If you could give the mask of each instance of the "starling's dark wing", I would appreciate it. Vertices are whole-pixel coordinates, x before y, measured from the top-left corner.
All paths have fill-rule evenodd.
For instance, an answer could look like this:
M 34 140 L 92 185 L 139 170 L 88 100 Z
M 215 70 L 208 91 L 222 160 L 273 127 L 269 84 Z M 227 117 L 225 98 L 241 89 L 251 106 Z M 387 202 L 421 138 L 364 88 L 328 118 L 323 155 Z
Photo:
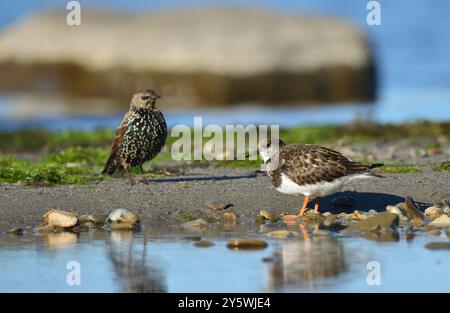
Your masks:
M 311 184 L 322 182 L 330 182 L 337 178 L 349 175 L 363 173 L 367 172 L 369 169 L 377 167 L 382 165 L 376 164 L 362 164 L 354 161 L 344 156 L 338 152 L 330 149 L 314 145 L 302 144 L 290 144 L 283 147 L 280 152 L 280 164 L 282 172 L 286 173 L 291 180 L 300 185 Z
M 118 152 L 120 145 L 123 141 L 126 130 L 126 127 L 130 117 L 131 113 L 127 112 L 124 117 L 117 130 L 116 129 L 116 134 L 114 139 L 112 143 L 110 156 L 105 164 L 102 174 L 106 173 L 110 175 L 113 174 L 116 169 L 118 165 L 117 162 Z

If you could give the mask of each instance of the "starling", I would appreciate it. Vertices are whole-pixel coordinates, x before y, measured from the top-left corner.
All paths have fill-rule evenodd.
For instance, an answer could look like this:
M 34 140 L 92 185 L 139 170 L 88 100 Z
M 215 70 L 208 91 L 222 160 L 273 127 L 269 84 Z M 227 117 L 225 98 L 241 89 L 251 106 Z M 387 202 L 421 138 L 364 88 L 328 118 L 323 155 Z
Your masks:
M 340 190 L 347 181 L 354 179 L 378 176 L 371 171 L 376 168 L 384 165 L 382 164 L 363 164 L 352 160 L 344 156 L 339 152 L 320 146 L 309 144 L 286 144 L 277 138 L 277 144 L 272 144 L 272 140 L 264 140 L 259 144 L 258 149 L 260 155 L 266 165 L 267 174 L 271 182 L 278 191 L 285 194 L 298 195 L 304 195 L 304 201 L 302 206 L 298 215 L 289 215 L 284 217 L 287 219 L 294 219 L 304 214 L 310 197 L 316 197 L 316 201 L 314 211 L 318 212 L 320 197 L 334 193 Z
M 130 109 L 125 115 L 117 130 L 112 144 L 110 156 L 105 164 L 102 174 L 112 175 L 118 167 L 122 166 L 127 174 L 131 185 L 135 184 L 129 170 L 130 167 L 139 166 L 143 177 L 143 182 L 146 183 L 144 172 L 142 167 L 143 163 L 152 159 L 161 151 L 165 143 L 167 136 L 167 126 L 163 114 L 159 109 L 155 107 L 155 102 L 160 96 L 150 89 L 139 92 L 133 95 L 130 105 Z

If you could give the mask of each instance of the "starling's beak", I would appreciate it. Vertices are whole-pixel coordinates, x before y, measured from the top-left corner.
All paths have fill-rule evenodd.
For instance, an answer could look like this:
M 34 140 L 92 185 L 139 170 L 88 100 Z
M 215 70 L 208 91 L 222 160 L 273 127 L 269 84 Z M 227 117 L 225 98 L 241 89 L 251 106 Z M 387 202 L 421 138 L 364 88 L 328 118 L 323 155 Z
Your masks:
M 152 94 L 150 97 L 150 99 L 155 100 L 159 99 L 160 98 L 162 97 L 160 95 L 155 93 L 156 94 Z
M 149 107 L 154 108 L 155 106 L 155 104 L 156 100 L 160 98 L 161 96 L 158 94 L 154 93 L 149 96 L 149 99 L 148 103 Z

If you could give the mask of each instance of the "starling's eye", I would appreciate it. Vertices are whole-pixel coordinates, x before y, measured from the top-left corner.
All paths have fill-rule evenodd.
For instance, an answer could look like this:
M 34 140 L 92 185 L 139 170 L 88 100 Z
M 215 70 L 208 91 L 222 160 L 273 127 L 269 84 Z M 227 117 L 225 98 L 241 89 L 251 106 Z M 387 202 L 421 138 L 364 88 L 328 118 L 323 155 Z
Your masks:
M 144 100 L 144 101 L 149 99 L 151 97 L 149 96 L 142 96 L 141 99 Z

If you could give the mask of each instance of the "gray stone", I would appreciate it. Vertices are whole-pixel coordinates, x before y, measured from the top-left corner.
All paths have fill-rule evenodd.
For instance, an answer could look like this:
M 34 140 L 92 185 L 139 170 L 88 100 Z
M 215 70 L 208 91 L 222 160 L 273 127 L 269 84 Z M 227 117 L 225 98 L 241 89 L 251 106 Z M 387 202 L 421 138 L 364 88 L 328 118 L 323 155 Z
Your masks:
M 391 213 L 381 213 L 374 216 L 371 216 L 363 220 L 358 221 L 350 224 L 348 228 L 344 229 L 341 233 L 344 234 L 348 234 L 355 231 L 368 231 L 368 232 L 376 230 L 374 229 L 391 228 L 396 228 L 399 223 L 399 219 L 398 215 Z
M 450 217 L 446 215 L 441 215 L 441 216 L 435 219 L 427 225 L 434 227 L 441 228 L 443 228 L 450 227 Z
M 229 203 L 225 203 L 217 201 L 211 201 L 207 203 L 207 207 L 210 209 L 215 210 L 225 210 L 233 206 L 233 204 Z
M 430 242 L 425 245 L 425 249 L 426 248 L 430 250 L 450 250 L 450 242 Z
M 189 229 L 193 229 L 205 228 L 208 226 L 208 222 L 204 219 L 202 218 L 187 222 L 181 225 L 181 227 Z
M 386 207 L 386 211 L 394 214 L 398 215 L 401 221 L 408 221 L 409 219 L 407 215 L 405 214 L 403 210 L 396 206 L 391 205 L 387 205 Z
M 105 224 L 120 224 L 118 223 L 134 224 L 139 223 L 139 219 L 137 215 L 126 209 L 116 209 L 110 213 L 106 219 Z
M 418 207 L 415 203 L 413 199 L 409 196 L 407 196 L 405 200 L 405 202 L 404 206 L 406 214 L 410 220 L 417 219 L 424 220 L 424 217 L 422 213 Z
M 439 217 L 444 214 L 444 210 L 441 207 L 437 206 L 432 206 L 425 209 L 425 216 L 426 216 L 431 219 L 434 219 Z
M 228 242 L 227 247 L 230 249 L 254 250 L 256 250 L 263 249 L 267 247 L 267 243 L 266 242 L 262 240 L 252 239 L 236 239 Z
M 45 225 L 53 226 L 57 227 L 68 228 L 75 226 L 78 222 L 78 218 L 72 213 L 56 209 L 52 209 L 44 214 L 42 217 Z
M 94 226 L 96 225 L 96 221 L 95 217 L 91 214 L 87 214 L 79 216 L 78 221 L 79 219 L 79 223 L 81 226 L 85 226 L 89 227 Z
M 207 241 L 205 240 L 201 240 L 194 243 L 195 248 L 196 247 L 199 247 L 204 248 L 211 247 L 215 245 L 213 242 Z

